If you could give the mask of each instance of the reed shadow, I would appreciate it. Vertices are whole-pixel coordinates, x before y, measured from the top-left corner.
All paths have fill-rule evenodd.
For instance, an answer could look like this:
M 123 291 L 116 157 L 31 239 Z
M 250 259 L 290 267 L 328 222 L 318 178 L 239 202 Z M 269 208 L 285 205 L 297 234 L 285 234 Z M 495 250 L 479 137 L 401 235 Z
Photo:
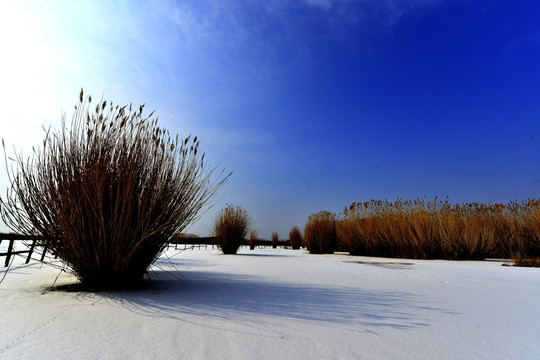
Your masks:
M 312 321 L 376 327 L 387 327 L 403 330 L 429 326 L 431 322 L 423 317 L 421 313 L 432 312 L 449 312 L 428 306 L 422 297 L 411 292 L 369 290 L 357 288 L 337 286 L 322 286 L 300 283 L 281 283 L 254 276 L 223 274 L 222 273 L 192 270 L 183 272 L 184 282 L 167 271 L 157 274 L 163 287 L 158 293 L 146 289 L 132 292 L 108 292 L 100 294 L 107 301 L 117 304 L 135 313 L 150 317 L 184 319 L 188 316 L 210 317 L 235 322 L 241 320 L 252 321 L 253 315 L 293 319 L 303 321 Z M 82 301 L 87 297 L 92 298 L 96 294 L 80 294 Z

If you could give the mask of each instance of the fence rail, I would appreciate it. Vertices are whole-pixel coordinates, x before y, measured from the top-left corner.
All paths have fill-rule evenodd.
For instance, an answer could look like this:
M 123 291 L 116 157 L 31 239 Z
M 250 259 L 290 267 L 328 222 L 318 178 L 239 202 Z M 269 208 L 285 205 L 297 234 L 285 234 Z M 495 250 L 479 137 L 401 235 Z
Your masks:
M 17 255 L 28 254 L 25 263 L 27 264 L 31 260 L 32 256 L 36 252 L 36 247 L 42 247 L 40 262 L 44 260 L 48 248 L 40 245 L 39 241 L 44 238 L 37 236 L 9 233 L 0 233 L 0 246 L 3 241 L 8 241 L 8 248 L 6 252 L 0 252 L 0 257 L 5 256 L 5 267 L 8 267 L 12 256 Z M 214 245 L 215 237 L 200 237 L 198 238 L 190 238 L 176 239 L 175 241 L 168 244 L 169 248 L 174 246 L 177 250 L 178 245 L 191 246 L 198 246 L 200 249 L 203 245 L 205 249 L 210 245 Z M 253 244 L 257 247 L 273 246 L 272 241 L 260 239 Z M 15 246 L 15 241 L 27 241 L 26 245 L 28 248 L 24 250 L 14 250 Z M 281 240 L 277 242 L 276 246 L 281 247 L 289 246 L 289 240 Z M 249 241 L 246 239 L 243 245 L 249 246 Z
M 215 237 L 200 237 L 198 238 L 181 238 L 177 239 L 170 243 L 169 242 L 169 247 L 180 245 L 189 245 L 202 246 L 215 245 Z M 266 247 L 273 246 L 272 240 L 257 239 L 254 244 L 255 247 Z M 276 247 L 285 247 L 290 246 L 289 240 L 278 240 Z M 245 240 L 242 245 L 246 246 L 250 246 L 249 240 Z
M 8 247 L 7 252 L 1 252 L 0 256 L 6 256 L 5 263 L 4 267 L 8 267 L 12 256 L 17 255 L 24 254 L 28 254 L 25 263 L 29 263 L 30 260 L 35 250 L 36 246 L 39 246 L 38 242 L 43 238 L 36 236 L 26 235 L 11 233 L 0 233 L 0 246 L 3 241 L 8 241 Z M 14 250 L 15 245 L 15 241 L 31 241 L 31 242 L 27 250 Z M 47 249 L 43 249 L 41 260 L 42 262 L 43 260 Z

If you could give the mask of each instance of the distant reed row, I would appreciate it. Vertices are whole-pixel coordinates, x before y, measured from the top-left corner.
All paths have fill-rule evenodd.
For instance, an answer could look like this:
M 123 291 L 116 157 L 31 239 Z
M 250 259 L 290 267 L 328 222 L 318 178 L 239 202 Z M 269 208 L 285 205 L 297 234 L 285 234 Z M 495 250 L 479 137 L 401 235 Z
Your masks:
M 443 201 L 436 198 L 432 202 L 421 199 L 410 201 L 398 200 L 394 202 L 373 200 L 361 203 L 353 203 L 338 216 L 332 213 L 324 211 L 311 215 L 305 226 L 303 244 L 312 253 L 331 253 L 338 250 L 348 252 L 352 255 L 426 259 L 447 259 L 456 260 L 498 258 L 511 258 L 519 265 L 536 265 L 540 256 L 540 200 L 534 199 L 506 204 L 494 203 L 483 204 L 477 203 L 452 204 L 447 200 Z

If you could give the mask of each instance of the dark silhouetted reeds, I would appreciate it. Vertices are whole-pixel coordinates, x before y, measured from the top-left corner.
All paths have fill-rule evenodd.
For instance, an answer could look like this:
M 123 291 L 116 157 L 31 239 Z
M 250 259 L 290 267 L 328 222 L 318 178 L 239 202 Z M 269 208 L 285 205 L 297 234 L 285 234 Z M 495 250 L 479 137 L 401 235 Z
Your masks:
M 195 234 L 186 233 L 182 233 L 177 235 L 169 242 L 172 244 L 181 244 L 185 243 L 189 240 L 195 239 L 199 239 L 200 238 L 199 236 Z
M 540 255 L 540 200 L 532 200 L 502 204 L 495 203 L 483 204 L 476 203 L 452 204 L 447 201 L 436 200 L 428 202 L 422 199 L 411 201 L 399 201 L 393 202 L 372 200 L 364 203 L 354 203 L 344 211 L 338 225 L 338 233 L 341 247 L 353 255 L 413 258 L 427 259 L 432 258 L 457 259 L 511 258 L 519 255 L 525 259 Z
M 245 244 L 246 242 L 245 238 L 253 222 L 251 217 L 246 210 L 239 206 L 228 205 L 217 215 L 213 226 L 214 244 L 218 246 L 224 254 L 235 254 L 240 246 Z
M 322 211 L 318 213 L 310 215 L 305 226 L 303 242 L 304 246 L 308 249 L 311 254 L 330 254 L 337 250 L 338 242 L 337 244 L 336 215 L 327 211 Z
M 292 249 L 297 250 L 295 249 L 300 249 L 302 242 L 302 237 L 300 231 L 300 230 L 297 226 L 293 226 L 290 231 L 289 234 L 289 241 L 292 248 Z
M 279 236 L 277 232 L 273 232 L 271 238 L 272 249 L 273 248 L 277 248 L 279 239 Z
M 70 124 L 63 116 L 60 131 L 46 131 L 42 147 L 35 148 L 33 156 L 28 159 L 16 154 L 15 167 L 8 166 L 11 187 L 6 198 L 1 200 L 3 221 L 14 231 L 42 237 L 44 246 L 57 255 L 76 275 L 84 287 L 92 289 L 126 288 L 140 283 L 147 269 L 159 256 L 171 240 L 197 218 L 204 206 L 226 179 L 212 180 L 214 169 L 209 169 L 203 164 L 204 154 L 200 153 L 197 137 L 181 139 L 170 137 L 168 132 L 157 125 L 157 118 L 151 119 L 153 114 L 143 117 L 143 106 L 132 109 L 132 105 L 119 107 L 105 101 L 92 105 L 90 96 L 84 97 L 82 89 Z

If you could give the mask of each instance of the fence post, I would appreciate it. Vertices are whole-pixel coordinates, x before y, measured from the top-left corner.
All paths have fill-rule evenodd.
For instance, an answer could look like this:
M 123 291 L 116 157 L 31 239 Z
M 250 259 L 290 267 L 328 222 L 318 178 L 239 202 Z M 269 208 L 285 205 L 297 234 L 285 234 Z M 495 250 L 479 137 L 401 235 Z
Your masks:
M 8 267 L 11 256 L 12 255 L 14 240 L 9 240 L 8 250 L 7 252 L 5 264 L 5 267 Z
M 40 261 L 43 262 L 47 251 L 47 246 L 44 246 L 42 255 Z
M 28 264 L 30 260 L 35 246 L 36 241 L 35 238 L 32 242 L 31 246 L 30 247 L 28 256 L 25 263 Z

